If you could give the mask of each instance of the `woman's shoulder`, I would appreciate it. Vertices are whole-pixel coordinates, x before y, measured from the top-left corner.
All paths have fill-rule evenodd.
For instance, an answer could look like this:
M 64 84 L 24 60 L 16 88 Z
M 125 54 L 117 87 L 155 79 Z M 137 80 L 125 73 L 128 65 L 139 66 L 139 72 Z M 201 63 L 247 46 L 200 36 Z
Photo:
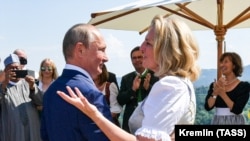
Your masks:
M 162 78 L 153 85 L 153 88 L 156 89 L 160 89 L 164 90 L 162 89 L 166 90 L 166 89 L 170 90 L 174 89 L 173 90 L 185 88 L 188 85 L 192 85 L 192 82 L 191 84 L 190 80 L 183 78 L 182 78 L 175 76 L 166 76 Z
M 162 78 L 159 80 L 159 82 L 164 84 L 164 83 L 179 84 L 185 82 L 189 83 L 190 81 L 188 79 L 179 77 L 177 76 L 166 76 Z
M 250 83 L 247 81 L 241 81 L 238 86 L 242 89 L 242 88 L 246 88 L 250 89 Z
M 246 85 L 250 86 L 250 83 L 247 81 L 242 81 L 240 82 L 244 85 Z

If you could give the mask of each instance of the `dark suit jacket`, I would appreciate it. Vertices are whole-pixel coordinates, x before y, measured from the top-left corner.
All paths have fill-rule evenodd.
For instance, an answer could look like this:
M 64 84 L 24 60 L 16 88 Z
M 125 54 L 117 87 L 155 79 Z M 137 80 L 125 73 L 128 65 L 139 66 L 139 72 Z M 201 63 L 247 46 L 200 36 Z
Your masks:
M 123 118 L 123 122 L 122 127 L 123 129 L 130 133 L 128 125 L 128 121 L 131 115 L 137 106 L 138 102 L 137 99 L 138 93 L 138 89 L 136 92 L 132 90 L 133 81 L 136 76 L 136 72 L 134 71 L 135 72 L 131 72 L 122 77 L 121 82 L 121 84 L 118 96 L 117 95 L 117 100 L 118 102 L 121 106 L 126 105 L 124 112 Z M 142 89 L 141 93 L 142 95 L 142 99 L 143 99 L 147 96 L 150 91 L 152 86 L 155 82 L 159 80 L 158 77 L 155 77 L 153 72 L 151 71 L 148 72 L 152 74 L 151 75 L 150 86 L 148 90 L 145 90 L 143 87 L 144 79 L 142 79 L 140 86 Z
M 91 79 L 82 73 L 78 71 L 74 70 L 64 69 L 62 75 L 56 80 L 50 86 L 44 95 L 41 129 L 41 134 L 43 141 L 109 141 L 109 140 L 93 121 L 79 110 L 77 108 L 63 100 L 60 96 L 56 94 L 56 91 L 59 90 L 64 92 L 68 94 L 67 89 L 66 91 L 66 86 L 70 86 L 72 88 L 77 87 L 89 101 L 91 103 L 95 105 L 98 109 L 104 116 L 112 121 L 112 119 L 109 107 L 104 96 L 95 86 Z
M 119 87 L 117 80 L 116 75 L 117 74 L 110 72 L 108 72 L 109 74 L 108 82 L 112 83 L 113 81 L 116 85 L 118 89 Z

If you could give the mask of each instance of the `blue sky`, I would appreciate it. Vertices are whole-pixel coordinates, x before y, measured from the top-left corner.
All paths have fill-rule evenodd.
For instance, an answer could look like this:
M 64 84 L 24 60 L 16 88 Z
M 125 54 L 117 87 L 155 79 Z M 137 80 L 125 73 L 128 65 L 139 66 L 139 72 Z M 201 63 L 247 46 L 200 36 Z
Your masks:
M 125 4 L 136 0 L 72 0 L 68 1 L 52 0 L 43 0 L 39 1 L 29 0 L 2 0 L 0 3 L 0 56 L 2 61 L 0 65 L 0 68 L 3 68 L 3 60 L 18 47 L 25 50 L 28 56 L 28 64 L 26 68 L 38 71 L 40 63 L 44 58 L 50 58 L 54 60 L 58 68 L 60 74 L 65 64 L 65 63 L 62 53 L 62 41 L 65 33 L 69 28 L 75 24 L 84 22 L 87 23 L 90 19 L 90 13 L 103 10 Z M 109 57 L 109 61 L 107 64 L 109 70 L 117 74 L 117 76 L 121 76 L 133 70 L 129 55 L 132 48 L 138 45 L 140 45 L 144 38 L 145 34 L 139 36 L 138 32 L 129 31 L 107 30 L 101 29 L 107 43 L 107 53 Z M 197 38 L 200 48 L 200 54 L 199 63 L 202 68 L 216 68 L 217 58 L 217 46 L 214 34 L 212 31 L 194 31 L 194 33 Z M 244 65 L 249 65 L 250 63 L 249 49 L 250 45 L 249 34 L 250 36 L 250 28 L 246 29 L 231 29 L 227 31 L 226 39 L 227 51 L 235 51 L 241 55 Z

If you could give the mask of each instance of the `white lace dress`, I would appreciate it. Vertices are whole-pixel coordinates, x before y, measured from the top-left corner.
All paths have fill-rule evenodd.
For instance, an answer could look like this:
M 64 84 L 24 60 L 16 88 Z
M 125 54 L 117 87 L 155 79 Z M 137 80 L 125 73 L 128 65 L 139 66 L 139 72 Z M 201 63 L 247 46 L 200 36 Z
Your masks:
M 140 107 L 143 112 L 143 117 L 137 114 L 134 115 L 137 120 L 133 120 L 131 115 L 131 119 L 129 120 L 129 124 L 131 131 L 137 131 L 133 134 L 146 137 L 156 139 L 154 140 L 170 141 L 170 134 L 174 132 L 175 124 L 192 124 L 194 123 L 196 108 L 196 100 L 193 86 L 191 82 L 187 79 L 185 79 L 173 76 L 166 76 L 155 83 L 150 92 L 146 100 L 142 105 L 142 107 L 138 106 L 138 107 L 135 111 L 140 114 Z M 137 121 L 141 119 L 141 122 Z

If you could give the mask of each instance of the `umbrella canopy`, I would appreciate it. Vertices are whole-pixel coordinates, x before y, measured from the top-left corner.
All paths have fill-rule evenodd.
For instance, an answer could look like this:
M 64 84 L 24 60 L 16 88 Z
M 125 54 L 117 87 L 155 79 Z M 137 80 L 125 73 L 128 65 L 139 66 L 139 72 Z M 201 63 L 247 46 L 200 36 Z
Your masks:
M 154 16 L 158 14 L 165 15 L 165 17 L 172 16 L 177 16 L 183 20 L 189 25 L 192 30 L 213 30 L 217 41 L 217 78 L 221 77 L 221 73 L 219 67 L 219 58 L 223 52 L 223 44 L 224 38 L 228 29 L 233 28 L 245 28 L 250 27 L 250 0 L 141 0 L 121 6 L 98 12 L 95 12 L 91 14 L 92 19 L 88 22 L 100 28 L 122 30 L 137 31 L 141 34 L 147 30 L 151 21 Z

